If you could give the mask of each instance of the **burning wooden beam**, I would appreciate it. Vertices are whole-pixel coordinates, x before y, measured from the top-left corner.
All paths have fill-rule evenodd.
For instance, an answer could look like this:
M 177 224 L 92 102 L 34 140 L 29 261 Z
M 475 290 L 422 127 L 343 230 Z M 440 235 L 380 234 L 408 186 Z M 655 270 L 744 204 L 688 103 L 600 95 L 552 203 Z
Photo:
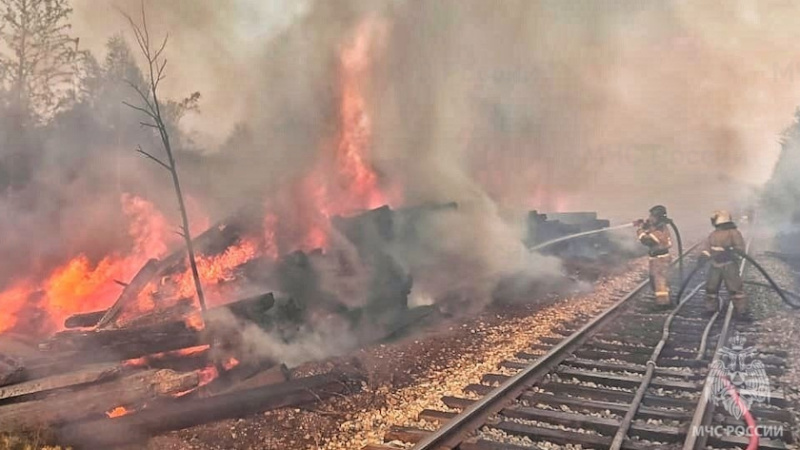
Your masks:
M 288 381 L 291 377 L 291 372 L 286 365 L 270 363 L 258 364 L 242 363 L 229 370 L 207 385 L 203 386 L 192 393 L 192 395 L 203 398 L 234 392 L 276 384 Z
M 96 311 L 85 313 L 76 314 L 69 317 L 65 320 L 64 326 L 69 329 L 76 328 L 93 327 L 105 316 L 108 310 L 103 310 L 99 311 Z
M 200 330 L 187 324 L 185 318 L 141 327 L 113 329 L 69 330 L 58 333 L 40 345 L 43 355 L 27 363 L 29 371 L 39 376 L 48 376 L 65 370 L 69 370 L 79 364 L 90 363 L 122 361 L 209 344 L 212 338 L 219 337 L 210 330 Z M 243 299 L 208 311 L 207 318 L 210 323 L 227 314 L 232 314 L 238 318 L 258 323 L 262 323 L 266 313 L 274 304 L 274 296 L 270 293 Z M 207 358 L 203 356 L 187 362 L 191 368 Z M 178 363 L 183 355 L 173 355 L 172 361 Z M 174 367 L 167 362 L 166 367 Z
M 240 417 L 272 409 L 309 403 L 334 395 L 346 392 L 350 388 L 348 381 L 354 379 L 341 373 L 331 373 L 288 381 L 284 383 L 267 385 L 207 398 L 196 398 L 176 401 L 153 410 L 146 409 L 137 413 L 117 418 L 70 425 L 63 428 L 59 434 L 60 440 L 68 445 L 76 445 L 88 448 L 108 448 L 114 445 L 145 439 L 155 434 L 234 417 Z
M 75 421 L 102 414 L 122 405 L 140 404 L 146 401 L 176 394 L 195 388 L 200 382 L 197 372 L 180 374 L 169 370 L 150 370 L 137 373 L 115 380 L 86 387 L 78 391 L 62 393 L 43 399 L 0 406 L 0 432 L 7 432 L 22 429 L 38 429 L 43 426 L 48 426 Z
M 124 288 L 122 293 L 115 303 L 97 323 L 97 328 L 103 328 L 111 323 L 128 303 L 136 299 L 141 291 L 157 273 L 159 269 L 159 261 L 155 259 L 150 259 L 140 270 L 134 277 L 128 285 Z
M 208 311 L 209 318 L 219 314 L 222 309 L 226 309 L 238 317 L 256 322 L 263 318 L 267 311 L 274 306 L 275 300 L 273 293 L 263 294 L 235 301 L 225 305 L 213 308 Z M 193 308 L 193 299 L 182 299 L 171 307 L 145 314 L 127 323 L 124 327 L 133 327 L 158 323 L 170 320 L 176 320 L 188 314 Z M 83 328 L 96 326 L 100 329 L 99 319 L 111 313 L 111 309 L 79 314 L 68 317 L 65 321 L 65 328 Z
M 146 326 L 150 326 L 162 323 L 173 321 L 184 320 L 190 314 L 196 311 L 196 306 L 193 298 L 184 298 L 179 300 L 175 304 L 165 307 L 157 307 L 143 314 L 119 324 L 119 328 L 134 328 Z
M 248 320 L 259 324 L 264 318 L 268 310 L 272 308 L 276 302 L 273 293 L 266 293 L 240 300 L 218 307 L 209 309 L 207 315 L 208 320 L 212 321 L 217 317 L 226 311 L 231 313 L 238 318 Z
M 60 389 L 67 387 L 72 387 L 94 383 L 114 378 L 120 375 L 123 369 L 121 365 L 117 364 L 102 364 L 88 367 L 76 372 L 55 375 L 50 377 L 18 383 L 0 388 L 0 400 L 12 398 Z
M 181 320 L 139 328 L 102 330 L 78 331 L 71 330 L 58 333 L 48 340 L 40 345 L 40 349 L 46 352 L 56 353 L 61 352 L 77 352 L 71 356 L 85 362 L 92 361 L 119 360 L 131 359 L 151 354 L 197 346 L 202 344 L 200 333 Z
M 154 369 L 169 369 L 182 372 L 187 371 L 199 370 L 211 366 L 210 347 L 206 345 L 199 347 L 166 352 L 147 356 L 133 360 L 129 360 L 126 364 Z

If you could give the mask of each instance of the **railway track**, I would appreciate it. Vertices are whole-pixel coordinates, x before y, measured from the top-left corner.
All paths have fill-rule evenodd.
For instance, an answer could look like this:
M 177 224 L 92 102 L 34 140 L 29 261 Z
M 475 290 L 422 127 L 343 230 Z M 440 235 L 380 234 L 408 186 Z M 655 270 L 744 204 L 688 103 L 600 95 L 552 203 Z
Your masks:
M 655 311 L 646 281 L 640 284 L 601 314 L 587 322 L 563 326 L 556 335 L 541 338 L 513 359 L 502 362 L 497 372 L 484 375 L 480 384 L 466 386 L 462 397 L 442 397 L 446 410 L 424 410 L 418 418 L 441 426 L 435 430 L 394 426 L 384 437 L 385 444 L 367 446 L 363 450 L 413 449 L 520 450 L 533 448 L 656 449 L 746 448 L 749 438 L 727 433 L 699 433 L 691 430 L 741 430 L 745 422 L 715 408 L 709 400 L 715 392 L 710 366 L 722 357 L 721 350 L 734 333 L 752 331 L 752 325 L 733 322 L 731 309 L 727 307 L 711 318 L 704 314 L 702 277 L 697 277 L 677 306 L 667 311 Z M 760 426 L 784 430 L 779 439 L 761 437 L 758 448 L 779 449 L 791 442 L 791 415 L 784 409 L 786 402 L 777 386 L 773 386 L 769 404 L 753 404 L 750 410 Z M 784 352 L 763 350 L 758 356 L 772 382 L 782 373 Z M 674 293 L 679 289 L 680 282 L 676 274 L 670 282 Z M 682 256 L 692 260 L 696 244 Z

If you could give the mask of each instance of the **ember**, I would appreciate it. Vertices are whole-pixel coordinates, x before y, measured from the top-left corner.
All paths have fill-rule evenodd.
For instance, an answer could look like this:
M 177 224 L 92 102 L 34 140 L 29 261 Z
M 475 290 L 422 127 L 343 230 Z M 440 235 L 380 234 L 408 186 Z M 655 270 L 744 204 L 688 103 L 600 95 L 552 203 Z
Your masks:
M 192 314 L 186 318 L 186 323 L 187 327 L 196 330 L 201 330 L 205 328 L 205 323 L 202 316 L 199 312 L 195 312 L 197 313 Z
M 131 411 L 125 408 L 125 407 L 119 406 L 105 413 L 110 418 L 115 418 L 124 416 L 129 414 L 133 411 Z
M 225 370 L 230 370 L 240 364 L 240 363 L 237 359 L 233 357 L 229 357 L 222 365 Z

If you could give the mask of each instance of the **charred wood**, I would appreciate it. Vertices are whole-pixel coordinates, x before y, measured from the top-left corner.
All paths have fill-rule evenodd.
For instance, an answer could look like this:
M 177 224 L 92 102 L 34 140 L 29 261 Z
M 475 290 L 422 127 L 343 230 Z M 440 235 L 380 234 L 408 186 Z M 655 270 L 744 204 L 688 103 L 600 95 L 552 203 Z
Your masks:
M 224 391 L 224 393 L 233 392 L 237 392 L 280 383 L 288 381 L 291 379 L 291 372 L 284 363 L 272 367 L 272 368 L 259 372 L 252 376 L 234 384 Z
M 227 322 L 222 318 L 230 315 L 259 324 L 265 321 L 266 313 L 275 303 L 272 293 L 247 298 L 209 310 L 207 318 L 210 326 L 200 331 L 188 325 L 185 320 L 173 318 L 187 305 L 176 305 L 174 309 L 154 313 L 145 319 L 153 321 L 159 318 L 174 320 L 133 328 L 78 330 L 68 330 L 58 333 L 40 345 L 42 356 L 28 364 L 30 370 L 38 376 L 48 376 L 64 370 L 70 370 L 80 364 L 126 360 L 154 355 L 144 363 L 156 367 L 174 368 L 191 367 L 208 360 L 208 353 L 191 359 L 179 354 L 167 355 L 163 353 L 209 344 L 215 341 L 226 342 L 236 337 L 235 331 L 215 324 Z
M 198 330 L 190 327 L 183 321 L 175 321 L 141 328 L 81 331 L 69 330 L 57 334 L 47 341 L 40 345 L 40 349 L 46 352 L 78 352 L 84 354 L 74 356 L 85 361 L 103 361 L 110 357 L 117 360 L 136 358 L 146 355 L 196 346 L 202 344 Z
M 70 425 L 61 430 L 60 440 L 66 444 L 81 446 L 88 448 L 107 448 L 116 444 L 125 443 L 147 438 L 155 434 L 225 419 L 244 416 L 272 409 L 309 403 L 337 394 L 343 393 L 350 389 L 347 376 L 339 373 L 334 373 L 293 380 L 283 383 L 263 386 L 202 399 L 197 398 L 174 402 L 153 410 L 144 410 L 137 413 L 117 418 Z
M 211 366 L 210 351 L 208 346 L 204 346 L 205 348 L 200 347 L 195 351 L 188 351 L 189 349 L 184 349 L 177 351 L 164 352 L 159 354 L 151 355 L 146 356 L 137 361 L 140 365 L 151 369 L 169 369 L 181 372 L 199 370 Z
M 75 387 L 107 380 L 119 376 L 123 370 L 121 366 L 117 364 L 103 364 L 92 367 L 87 367 L 79 371 L 75 372 L 56 375 L 49 377 L 28 381 L 6 386 L 0 388 L 0 400 L 2 400 L 50 391 L 70 387 Z
M 196 390 L 192 395 L 203 398 L 260 387 L 271 385 L 287 381 L 291 378 L 291 372 L 284 364 L 276 365 L 273 363 L 253 364 L 247 363 L 242 363 L 222 374 L 212 382 Z
M 156 306 L 153 310 L 119 324 L 119 328 L 131 328 L 151 326 L 166 322 L 182 320 L 197 309 L 194 301 L 191 297 L 178 300 L 175 304 L 165 307 Z
M 76 328 L 93 327 L 104 317 L 108 310 L 101 310 L 92 312 L 76 314 L 67 318 L 64 324 L 65 328 Z
M 208 310 L 210 315 L 219 314 L 219 310 L 224 308 L 232 312 L 235 316 L 255 321 L 261 318 L 274 304 L 275 300 L 272 293 L 264 294 L 239 300 L 226 305 Z M 190 313 L 196 308 L 191 297 L 180 300 L 174 305 L 162 309 L 157 308 L 151 312 L 142 315 L 125 323 L 124 328 L 154 325 L 158 323 L 169 321 L 176 321 Z M 66 319 L 65 328 L 74 328 L 100 326 L 98 320 L 111 312 L 108 310 L 98 311 L 73 315 Z
M 229 312 L 238 318 L 248 320 L 257 323 L 261 323 L 264 319 L 268 310 L 269 310 L 275 305 L 275 299 L 273 293 L 266 293 L 233 302 L 222 306 L 210 309 L 207 314 L 207 318 L 210 322 L 226 312 L 225 311 Z
M 76 392 L 67 392 L 51 396 L 46 399 L 11 404 L 0 406 L 0 432 L 24 429 L 34 429 L 98 416 L 116 407 L 133 404 L 139 404 L 145 401 L 184 392 L 197 386 L 200 378 L 196 372 L 180 374 L 167 370 L 152 370 L 137 373 L 112 381 L 86 387 Z
M 1 354 L 0 355 L 0 386 L 16 383 L 24 379 L 25 375 L 25 369 L 22 362 L 14 358 Z

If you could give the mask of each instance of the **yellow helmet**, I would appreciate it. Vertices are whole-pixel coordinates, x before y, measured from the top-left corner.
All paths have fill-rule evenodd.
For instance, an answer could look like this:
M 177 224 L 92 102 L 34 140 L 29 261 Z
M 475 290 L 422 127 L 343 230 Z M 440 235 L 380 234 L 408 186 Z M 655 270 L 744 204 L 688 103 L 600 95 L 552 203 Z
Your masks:
M 711 218 L 711 222 L 714 227 L 719 226 L 728 223 L 732 223 L 731 215 L 728 211 L 724 210 L 717 210 L 712 214 Z

